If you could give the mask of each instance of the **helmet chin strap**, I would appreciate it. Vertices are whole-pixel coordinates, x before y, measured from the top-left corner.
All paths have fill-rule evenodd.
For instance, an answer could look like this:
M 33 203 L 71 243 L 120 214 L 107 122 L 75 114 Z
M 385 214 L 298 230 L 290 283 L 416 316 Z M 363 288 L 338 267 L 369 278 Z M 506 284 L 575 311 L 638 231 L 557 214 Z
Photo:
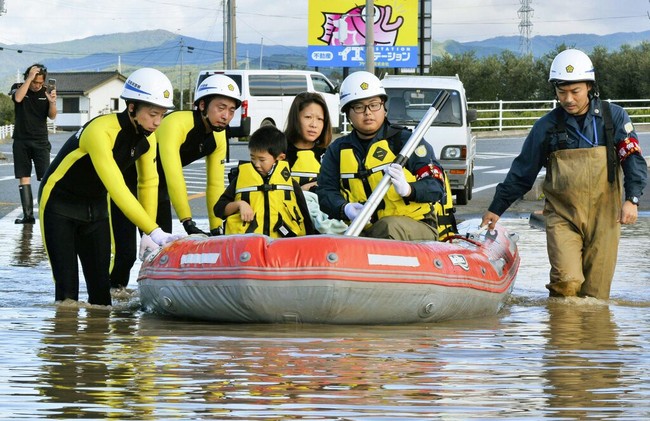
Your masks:
M 207 113 L 205 109 L 201 111 L 202 117 L 204 120 L 207 126 L 213 130 L 215 132 L 221 132 L 225 130 L 225 127 L 221 127 L 213 125 L 209 119 L 207 115 Z
M 152 132 L 145 129 L 138 121 L 136 117 L 135 105 L 134 104 L 134 109 L 128 112 L 133 122 L 136 127 L 136 132 L 139 133 L 143 134 L 147 137 L 151 135 L 153 133 Z
M 143 134 L 147 137 L 151 135 L 152 133 L 152 132 L 147 130 L 135 120 L 136 128 L 137 132 Z

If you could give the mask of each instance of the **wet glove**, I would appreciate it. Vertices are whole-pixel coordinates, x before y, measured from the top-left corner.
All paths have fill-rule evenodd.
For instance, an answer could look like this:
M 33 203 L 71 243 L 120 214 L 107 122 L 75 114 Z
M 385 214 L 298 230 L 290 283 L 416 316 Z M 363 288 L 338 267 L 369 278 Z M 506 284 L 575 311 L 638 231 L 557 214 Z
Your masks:
M 355 218 L 358 217 L 363 207 L 363 204 L 354 202 L 356 203 L 350 203 L 346 204 L 344 208 L 344 212 L 346 216 L 350 221 L 354 221 Z
M 411 185 L 407 182 L 401 165 L 395 163 L 391 163 L 387 168 L 387 172 L 396 191 L 401 197 L 408 197 L 411 193 Z
M 144 261 L 147 256 L 152 253 L 158 250 L 161 247 L 153 241 L 150 236 L 145 234 L 141 238 L 139 250 L 139 254 L 138 255 L 141 261 Z
M 203 231 L 197 227 L 195 222 L 190 218 L 182 222 L 183 226 L 185 230 L 188 235 L 198 234 L 208 236 L 210 235 L 208 233 Z
M 152 241 L 158 245 L 158 246 L 162 246 L 177 239 L 181 238 L 181 236 L 172 234 L 165 232 L 159 227 L 152 231 L 149 235 Z

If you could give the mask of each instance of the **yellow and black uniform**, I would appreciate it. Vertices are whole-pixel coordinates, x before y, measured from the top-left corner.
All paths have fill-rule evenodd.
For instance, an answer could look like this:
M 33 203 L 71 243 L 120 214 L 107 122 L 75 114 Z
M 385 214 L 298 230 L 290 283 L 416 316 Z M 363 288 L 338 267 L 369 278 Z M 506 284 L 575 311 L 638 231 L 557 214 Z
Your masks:
M 347 219 L 344 210 L 346 203 L 365 203 L 384 175 L 384 171 L 403 147 L 410 137 L 410 131 L 385 123 L 373 139 L 361 140 L 355 132 L 340 138 L 328 147 L 323 157 L 317 191 L 322 210 L 334 219 Z M 385 236 L 383 225 L 389 221 L 394 224 L 401 220 L 398 236 L 402 239 L 438 239 L 437 220 L 434 204 L 444 199 L 445 195 L 444 173 L 437 161 L 430 145 L 423 141 L 403 167 L 406 180 L 411 186 L 411 193 L 409 197 L 401 197 L 391 185 L 364 232 L 367 236 Z M 426 225 L 408 223 L 409 219 Z M 379 226 L 373 227 L 380 221 Z
M 298 149 L 294 144 L 290 143 L 287 150 L 286 159 L 290 166 L 292 175 L 297 182 L 302 186 L 309 183 L 317 181 L 317 177 L 320 170 L 320 161 L 325 149 L 317 146 L 311 149 Z M 315 190 L 315 185 L 314 187 L 309 190 Z
M 292 179 L 288 162 L 279 160 L 270 174 L 263 178 L 252 164 L 247 162 L 240 164 L 237 178 L 233 180 L 215 206 L 213 211 L 217 217 L 225 217 L 225 208 L 228 203 L 240 200 L 247 202 L 255 212 L 255 217 L 253 221 L 247 222 L 242 221 L 239 212 L 226 217 L 225 234 L 255 233 L 267 235 L 276 238 L 297 236 L 314 233 L 305 199 L 298 183 Z
M 66 142 L 47 170 L 39 189 L 40 217 L 43 240 L 51 265 L 55 284 L 57 301 L 68 299 L 78 300 L 78 279 L 77 256 L 82 263 L 90 304 L 111 305 L 109 278 L 110 250 L 111 245 L 108 194 L 125 213 L 126 217 L 145 233 L 149 233 L 159 226 L 155 223 L 158 179 L 155 162 L 156 152 L 154 135 L 147 137 L 137 132 L 126 111 L 119 114 L 103 115 L 92 120 Z M 123 173 L 133 165 L 137 165 L 138 183 L 138 199 L 131 193 L 123 178 Z
M 172 204 L 178 217 L 181 221 L 192 217 L 183 168 L 193 162 L 204 157 L 206 161 L 206 201 L 209 217 L 210 229 L 214 230 L 222 226 L 222 219 L 214 216 L 212 209 L 225 189 L 224 174 L 227 146 L 226 131 L 216 132 L 211 130 L 206 133 L 206 127 L 200 112 L 201 111 L 178 111 L 167 114 L 155 133 L 157 141 L 158 153 L 157 167 L 159 176 L 158 204 L 156 221 L 165 232 L 172 232 Z M 111 287 L 127 287 L 131 269 L 137 258 L 137 239 L 135 227 L 121 212 L 118 207 L 112 204 L 111 213 L 115 256 L 110 276 Z M 135 190 L 136 180 L 135 171 L 126 177 L 131 188 Z
M 213 215 L 212 210 L 225 188 L 224 176 L 227 146 L 226 131 L 217 132 L 210 130 L 208 134 L 199 110 L 194 111 L 177 111 L 166 116 L 156 131 L 159 157 L 158 162 L 161 189 L 158 210 L 159 214 L 169 214 L 168 219 L 169 226 L 165 225 L 168 221 L 162 221 L 161 227 L 165 230 L 167 226 L 171 233 L 171 225 L 170 200 L 176 214 L 181 221 L 192 217 L 188 196 L 186 183 L 184 178 L 182 168 L 195 161 L 206 157 L 206 204 L 209 217 L 210 231 L 222 226 L 222 219 Z

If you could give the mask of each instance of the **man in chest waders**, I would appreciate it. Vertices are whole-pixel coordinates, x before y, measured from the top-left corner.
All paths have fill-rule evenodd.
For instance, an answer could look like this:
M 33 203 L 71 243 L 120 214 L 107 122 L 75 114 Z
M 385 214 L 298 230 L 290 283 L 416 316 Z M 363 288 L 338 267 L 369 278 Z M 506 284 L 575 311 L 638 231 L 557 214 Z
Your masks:
M 637 136 L 629 116 L 623 108 L 600 100 L 595 82 L 595 70 L 589 57 L 579 50 L 569 49 L 558 54 L 551 64 L 549 81 L 553 86 L 560 105 L 537 121 L 532 128 L 503 183 L 498 185 L 492 202 L 481 223 L 491 229 L 509 206 L 531 189 L 539 172 L 544 165 L 547 169 L 543 189 L 546 199 L 544 209 L 546 220 L 547 249 L 551 266 L 549 288 L 550 296 L 576 296 L 608 299 L 616 263 L 620 233 L 620 224 L 632 224 L 637 221 L 639 199 L 647 182 L 647 165 L 642 155 Z

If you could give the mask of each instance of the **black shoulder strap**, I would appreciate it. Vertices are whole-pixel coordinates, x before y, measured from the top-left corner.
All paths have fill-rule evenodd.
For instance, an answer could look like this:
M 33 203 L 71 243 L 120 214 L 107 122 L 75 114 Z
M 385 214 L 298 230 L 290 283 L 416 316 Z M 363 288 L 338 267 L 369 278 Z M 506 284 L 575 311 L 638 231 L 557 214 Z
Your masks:
M 551 148 L 550 144 L 552 135 L 556 135 L 558 139 L 557 145 L 557 149 L 567 149 L 568 136 L 562 107 L 558 106 L 551 111 L 554 115 L 555 120 L 555 124 L 547 133 L 543 142 L 543 151 L 547 160 L 551 152 Z
M 609 102 L 600 100 L 601 105 L 605 127 L 606 148 L 608 180 L 612 184 L 615 180 L 615 176 L 617 168 L 618 162 L 614 140 L 614 130 L 611 112 Z

